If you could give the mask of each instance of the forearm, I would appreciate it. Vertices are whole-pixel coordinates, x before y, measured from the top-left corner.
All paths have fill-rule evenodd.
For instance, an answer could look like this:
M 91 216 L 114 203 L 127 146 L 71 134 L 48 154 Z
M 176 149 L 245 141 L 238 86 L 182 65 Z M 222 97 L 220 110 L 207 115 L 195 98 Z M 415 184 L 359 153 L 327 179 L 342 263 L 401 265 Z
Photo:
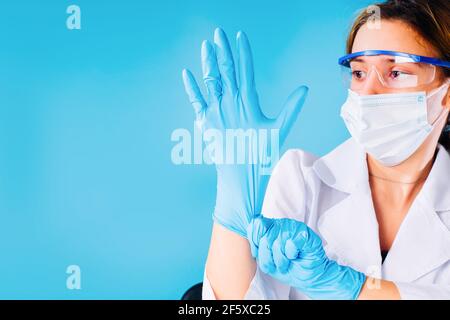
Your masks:
M 211 242 L 206 265 L 206 274 L 217 299 L 238 300 L 243 299 L 256 272 L 256 262 L 252 257 L 248 240 L 231 231 L 220 225 L 215 223 L 213 227 Z
M 371 278 L 367 278 L 366 282 L 365 282 L 358 298 L 358 300 L 400 300 L 401 298 L 399 291 L 397 287 L 394 283 L 390 281 L 382 280 Z

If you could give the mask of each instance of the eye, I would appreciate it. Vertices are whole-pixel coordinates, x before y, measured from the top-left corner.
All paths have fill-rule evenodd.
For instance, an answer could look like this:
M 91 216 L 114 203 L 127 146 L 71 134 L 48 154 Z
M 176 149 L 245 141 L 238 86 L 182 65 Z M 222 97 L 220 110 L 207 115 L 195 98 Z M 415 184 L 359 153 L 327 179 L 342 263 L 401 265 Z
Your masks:
M 409 73 L 398 70 L 392 70 L 390 74 L 390 78 L 396 80 L 400 80 L 405 78 L 409 76 L 410 75 Z
M 358 70 L 353 70 L 352 73 L 352 78 L 354 78 L 356 80 L 362 80 L 365 76 L 365 72 Z

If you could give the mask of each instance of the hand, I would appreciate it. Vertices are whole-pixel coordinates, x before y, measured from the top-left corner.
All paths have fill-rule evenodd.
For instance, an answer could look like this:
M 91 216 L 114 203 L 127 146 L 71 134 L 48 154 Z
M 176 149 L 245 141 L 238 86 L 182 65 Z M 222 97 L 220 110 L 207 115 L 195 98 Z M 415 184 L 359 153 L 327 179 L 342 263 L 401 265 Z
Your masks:
M 266 152 L 274 142 L 277 148 L 282 145 L 298 115 L 304 103 L 308 89 L 300 86 L 289 98 L 279 116 L 275 119 L 267 118 L 262 111 L 255 85 L 252 54 L 247 37 L 242 31 L 237 34 L 238 63 L 235 65 L 228 40 L 223 30 L 216 28 L 213 45 L 208 41 L 203 41 L 201 53 L 202 59 L 203 78 L 207 91 L 206 100 L 203 96 L 191 72 L 183 69 L 183 78 L 186 92 L 195 111 L 197 126 L 205 133 L 209 128 L 219 131 L 225 140 L 226 132 L 238 134 L 240 129 L 247 133 L 258 132 L 265 130 L 270 141 L 259 141 L 258 145 L 264 149 L 258 151 L 248 147 L 245 155 L 246 163 L 230 163 L 225 160 L 234 151 L 226 147 L 223 158 L 216 154 L 211 156 L 215 162 L 218 176 L 217 183 L 217 197 L 213 220 L 246 238 L 246 229 L 251 219 L 260 214 L 265 191 L 269 177 L 263 171 L 265 165 L 260 156 L 262 151 Z M 278 133 L 275 138 L 270 134 L 274 132 Z M 247 159 L 257 159 L 256 163 Z
M 258 217 L 251 222 L 248 227 L 248 238 L 251 246 L 252 254 L 256 259 L 261 270 L 276 279 L 303 292 L 312 299 L 350 299 L 354 300 L 358 298 L 366 279 L 365 275 L 349 267 L 340 265 L 336 262 L 328 259 L 322 245 L 320 237 L 304 223 L 289 219 L 269 219 L 262 217 Z

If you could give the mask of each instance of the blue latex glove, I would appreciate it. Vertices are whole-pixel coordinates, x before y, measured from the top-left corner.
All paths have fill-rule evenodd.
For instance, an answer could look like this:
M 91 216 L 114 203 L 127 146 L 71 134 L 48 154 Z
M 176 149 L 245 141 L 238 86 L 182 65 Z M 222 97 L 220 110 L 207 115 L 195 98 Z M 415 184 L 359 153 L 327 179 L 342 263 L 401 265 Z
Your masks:
M 251 247 L 252 254 L 256 259 L 261 270 L 278 280 L 301 291 L 312 299 L 349 300 L 357 300 L 366 279 L 364 274 L 346 266 L 342 266 L 327 257 L 322 245 L 320 237 L 304 223 L 290 219 L 268 219 L 261 216 L 253 220 L 248 227 L 248 237 Z
M 216 29 L 213 44 L 208 41 L 203 42 L 201 51 L 203 78 L 207 91 L 206 100 L 203 96 L 191 72 L 183 69 L 183 79 L 186 92 L 195 111 L 197 126 L 204 132 L 209 129 L 216 129 L 223 133 L 223 138 L 227 129 L 264 130 L 279 129 L 279 147 L 284 142 L 304 103 L 308 89 L 303 86 L 294 91 L 288 99 L 280 115 L 275 119 L 267 118 L 261 110 L 255 85 L 252 54 L 247 37 L 242 31 L 237 34 L 238 63 L 235 65 L 228 40 L 222 29 Z M 219 163 L 216 159 L 217 179 L 217 193 L 216 204 L 213 217 L 216 222 L 244 237 L 247 235 L 247 227 L 252 218 L 260 214 L 264 196 L 269 176 L 263 173 L 264 166 L 259 163 L 253 164 L 248 161 L 244 164 L 229 164 Z M 258 154 L 248 154 L 255 152 L 247 149 L 247 156 L 257 160 Z

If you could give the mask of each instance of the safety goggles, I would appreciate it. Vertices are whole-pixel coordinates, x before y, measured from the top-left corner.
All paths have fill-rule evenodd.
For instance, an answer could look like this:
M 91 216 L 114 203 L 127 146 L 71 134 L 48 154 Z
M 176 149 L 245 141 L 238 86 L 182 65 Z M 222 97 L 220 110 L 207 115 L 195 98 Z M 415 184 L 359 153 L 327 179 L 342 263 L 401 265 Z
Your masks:
M 415 88 L 429 84 L 435 80 L 437 67 L 450 68 L 450 62 L 428 57 L 393 51 L 375 50 L 367 50 L 350 54 L 340 58 L 338 63 L 341 67 L 344 83 L 349 88 L 356 91 L 363 89 L 368 80 L 372 79 L 371 75 L 374 71 L 383 87 L 391 89 L 406 89 Z

